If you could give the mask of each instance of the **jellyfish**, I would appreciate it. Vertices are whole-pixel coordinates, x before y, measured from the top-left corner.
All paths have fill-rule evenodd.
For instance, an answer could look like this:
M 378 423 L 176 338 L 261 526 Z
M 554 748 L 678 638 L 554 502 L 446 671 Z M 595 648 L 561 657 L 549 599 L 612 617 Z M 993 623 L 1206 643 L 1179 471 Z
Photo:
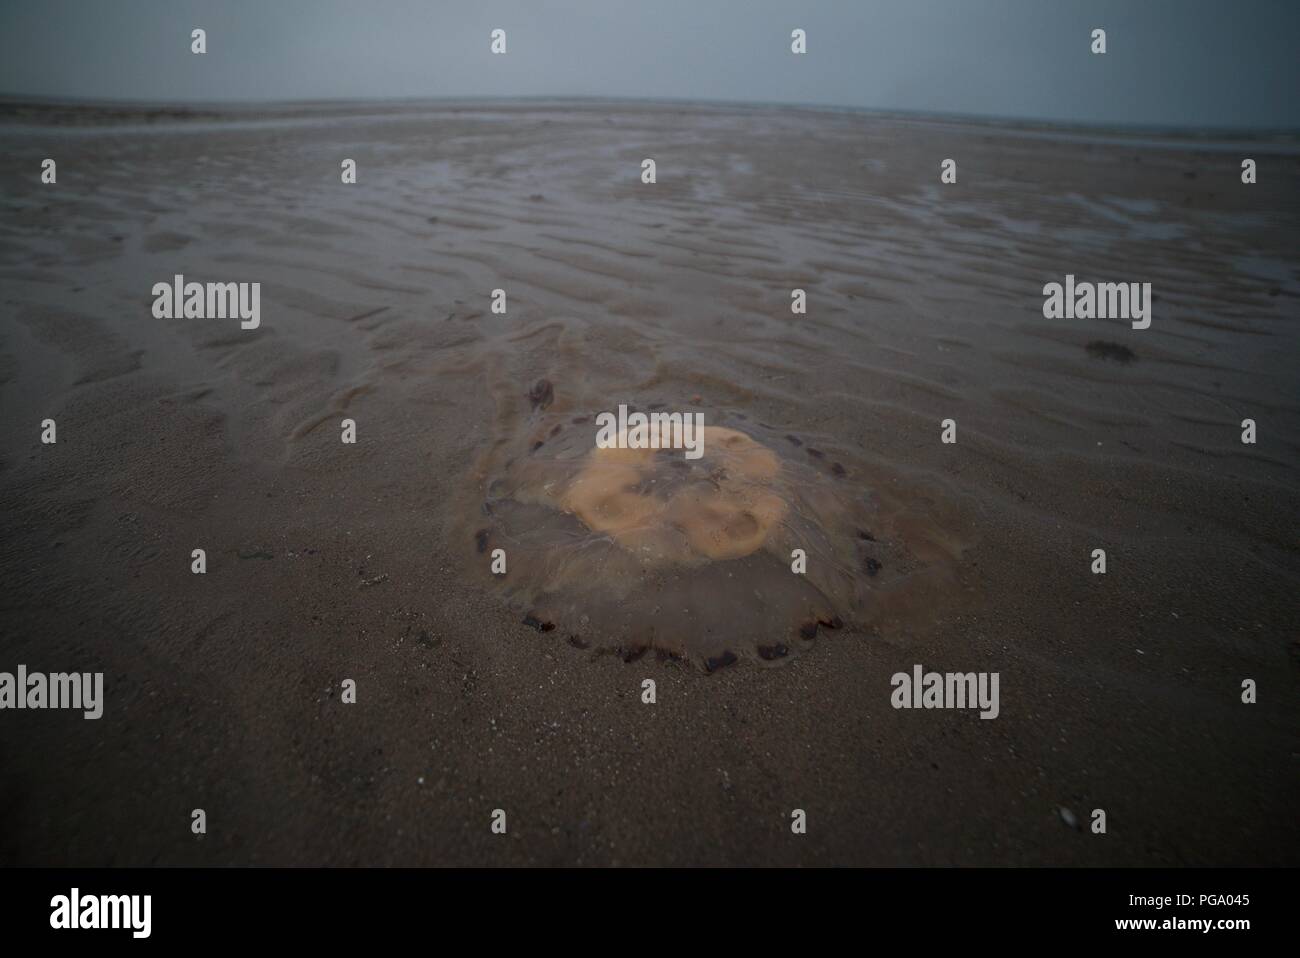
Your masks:
M 508 556 L 507 573 L 488 577 L 491 587 L 516 610 L 524 627 L 564 637 L 576 647 L 614 653 L 630 661 L 652 650 L 660 657 L 692 662 L 710 672 L 743 660 L 772 665 L 811 645 L 817 636 L 849 626 L 861 632 L 902 609 L 930 607 L 928 597 L 918 602 L 918 584 L 934 588 L 934 572 L 947 569 L 962 547 L 939 527 L 865 486 L 860 476 L 807 441 L 756 423 L 739 413 L 717 415 L 724 423 L 704 426 L 699 458 L 687 457 L 680 448 L 627 448 L 627 444 L 597 445 L 596 412 L 550 407 L 550 389 L 534 387 L 530 427 L 493 445 L 481 466 L 483 499 L 463 540 L 479 554 L 502 548 Z

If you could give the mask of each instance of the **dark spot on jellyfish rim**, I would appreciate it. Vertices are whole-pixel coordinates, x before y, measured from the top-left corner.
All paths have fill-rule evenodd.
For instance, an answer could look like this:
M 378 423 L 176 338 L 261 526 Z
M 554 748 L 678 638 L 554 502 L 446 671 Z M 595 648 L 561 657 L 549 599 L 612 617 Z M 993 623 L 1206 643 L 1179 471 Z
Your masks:
M 801 638 L 810 641 L 816 638 L 819 628 L 823 628 L 831 630 L 837 630 L 843 627 L 844 623 L 840 617 L 836 615 L 829 618 L 806 622 L 799 627 L 799 634 Z
M 1089 355 L 1094 358 L 1117 361 L 1122 364 L 1127 364 L 1137 359 L 1137 355 L 1128 347 L 1122 344 L 1108 341 L 1095 340 L 1088 343 L 1085 348 Z
M 857 534 L 860 539 L 867 541 L 873 542 L 877 541 L 874 535 L 870 531 L 864 530 L 859 530 Z
M 582 424 L 586 423 L 590 421 L 590 417 L 585 415 L 573 417 L 570 423 L 575 424 Z
M 763 659 L 769 661 L 780 659 L 786 657 L 789 653 L 789 648 L 783 644 L 778 643 L 770 646 L 759 646 L 758 649 L 759 656 Z
M 581 637 L 575 634 L 569 634 L 567 637 L 568 644 L 580 650 L 586 650 L 590 648 L 590 644 L 582 639 Z
M 881 563 L 873 557 L 867 557 L 864 561 L 864 568 L 868 575 L 875 577 L 882 567 Z
M 706 658 L 704 662 L 705 670 L 710 674 L 721 669 L 735 664 L 738 660 L 737 656 L 728 650 L 715 657 Z
M 794 435 L 788 434 L 784 437 L 791 443 L 797 447 L 802 446 L 802 441 Z
M 561 430 L 561 425 L 557 423 L 552 429 L 549 434 L 550 437 L 553 437 L 559 434 Z
M 541 620 L 531 613 L 527 613 L 522 621 L 524 625 L 528 626 L 535 629 L 539 632 L 548 632 L 554 630 L 555 626 L 554 623 Z
M 543 446 L 544 442 L 540 440 L 533 442 L 530 448 L 530 453 L 535 452 Z
M 809 446 L 806 451 L 811 456 L 817 459 L 821 459 L 824 458 L 824 452 Z
M 477 552 L 481 554 L 486 551 L 489 541 L 490 532 L 486 527 L 475 531 L 475 540 Z
M 840 462 L 833 462 L 830 468 L 833 475 L 841 478 L 847 475 L 845 467 Z
M 554 398 L 554 388 L 549 379 L 543 378 L 538 380 L 528 392 L 528 397 L 534 409 L 540 408 L 545 409 L 550 406 Z

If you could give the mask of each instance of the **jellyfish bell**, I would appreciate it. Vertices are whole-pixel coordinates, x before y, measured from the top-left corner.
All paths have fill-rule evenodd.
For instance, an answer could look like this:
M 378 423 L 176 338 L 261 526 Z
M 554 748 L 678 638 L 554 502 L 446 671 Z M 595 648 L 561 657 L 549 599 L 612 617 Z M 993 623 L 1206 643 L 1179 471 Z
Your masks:
M 569 637 L 572 644 L 635 656 L 646 650 L 693 661 L 709 669 L 743 659 L 774 662 L 809 644 L 819 631 L 850 625 L 866 628 L 890 604 L 884 601 L 897 578 L 918 565 L 868 490 L 818 461 L 785 456 L 744 428 L 716 425 L 702 427 L 699 458 L 687 458 L 680 448 L 632 448 L 625 440 L 597 442 L 592 417 L 554 411 L 538 413 L 528 434 L 494 448 L 482 470 L 486 494 L 479 528 L 465 531 L 470 548 L 504 548 L 509 556 L 509 574 L 489 578 L 491 584 L 532 627 Z M 802 550 L 807 560 L 797 572 L 792 564 L 793 550 Z

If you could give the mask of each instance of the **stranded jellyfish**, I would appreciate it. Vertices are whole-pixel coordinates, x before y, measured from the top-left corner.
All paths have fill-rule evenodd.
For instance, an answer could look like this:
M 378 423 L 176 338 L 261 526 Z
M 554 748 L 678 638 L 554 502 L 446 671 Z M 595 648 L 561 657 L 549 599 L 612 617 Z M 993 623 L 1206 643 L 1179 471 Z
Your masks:
M 590 411 L 551 408 L 549 382 L 528 393 L 534 407 L 525 427 L 495 444 L 480 464 L 478 489 L 483 495 L 473 530 L 464 530 L 487 576 L 490 554 L 504 550 L 507 572 L 489 579 L 527 626 L 565 638 L 574 646 L 612 651 L 630 660 L 648 651 L 695 662 L 710 671 L 744 658 L 773 662 L 812 642 L 818 632 L 850 625 L 866 629 L 918 605 L 917 583 L 934 584 L 933 572 L 947 568 L 959 547 L 913 508 L 881 498 L 849 468 L 795 436 L 752 423 L 739 414 L 710 417 L 728 422 L 702 428 L 699 455 L 689 458 L 681 448 L 627 448 L 626 433 L 612 446 L 597 445 L 596 415 Z

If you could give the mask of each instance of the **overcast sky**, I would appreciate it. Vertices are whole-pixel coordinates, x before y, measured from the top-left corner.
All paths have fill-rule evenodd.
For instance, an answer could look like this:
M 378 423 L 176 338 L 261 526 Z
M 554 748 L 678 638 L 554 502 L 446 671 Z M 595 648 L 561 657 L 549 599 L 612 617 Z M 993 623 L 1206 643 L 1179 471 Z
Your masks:
M 0 0 L 0 94 L 197 102 L 201 101 L 474 96 L 599 96 L 779 102 L 1049 119 L 1076 122 L 1211 127 L 1300 128 L 1300 0 L 640 0 L 30 0 Z M 494 27 L 507 30 L 508 54 L 492 56 L 488 36 Z M 790 32 L 797 26 L 808 31 L 807 55 L 790 53 Z M 207 30 L 208 53 L 190 54 L 190 31 L 197 26 Z M 1089 35 L 1095 26 L 1107 30 L 1107 54 L 1092 55 Z

